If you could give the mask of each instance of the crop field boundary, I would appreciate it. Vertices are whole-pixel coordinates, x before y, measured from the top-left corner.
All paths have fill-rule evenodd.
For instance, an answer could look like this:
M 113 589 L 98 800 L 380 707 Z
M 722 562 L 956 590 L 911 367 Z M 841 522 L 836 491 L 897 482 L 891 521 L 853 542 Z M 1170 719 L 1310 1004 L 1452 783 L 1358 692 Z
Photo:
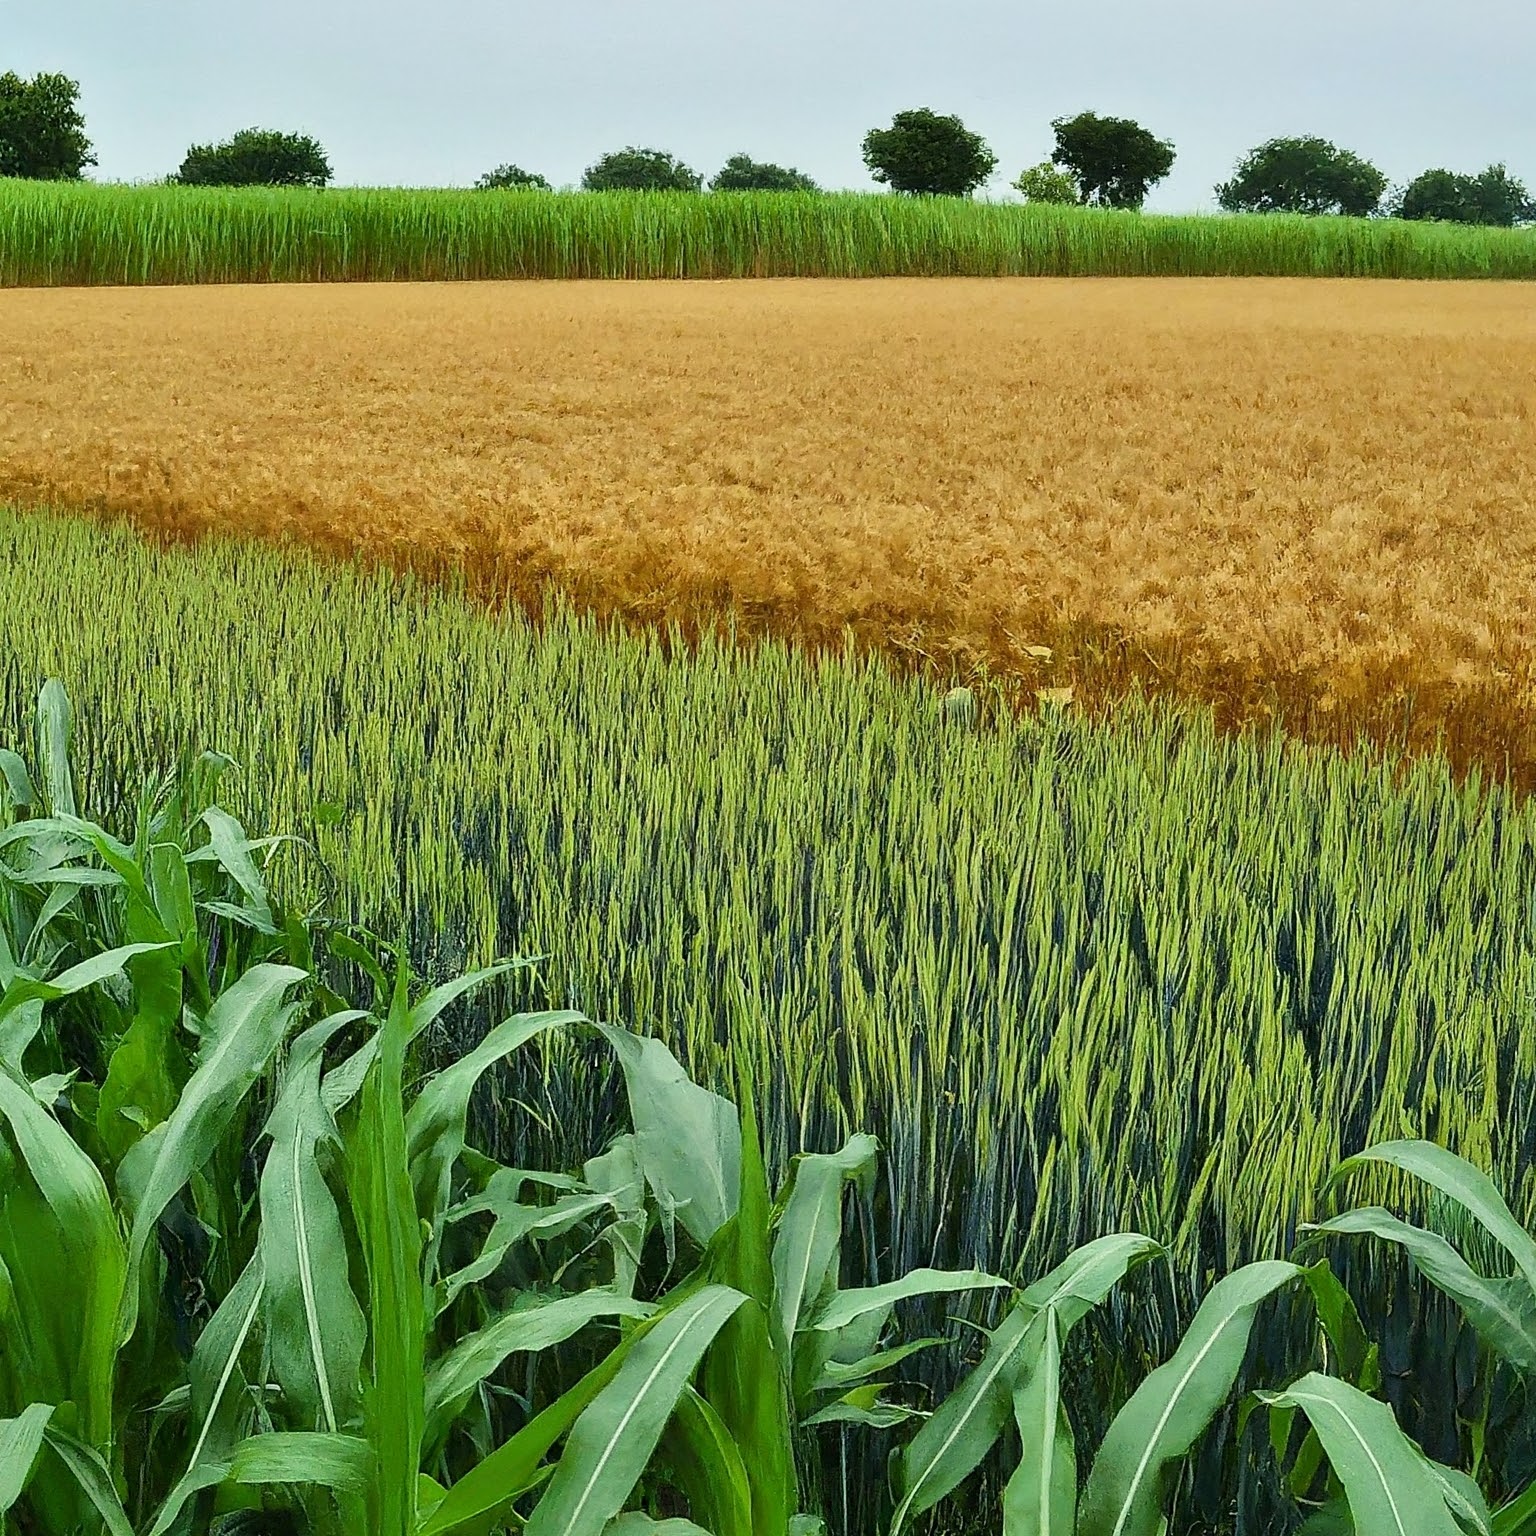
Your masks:
M 843 654 L 877 658 L 899 678 L 919 679 L 937 688 L 969 687 L 983 712 L 1064 709 L 1093 720 L 1110 719 L 1131 699 L 1201 706 L 1224 735 L 1277 731 L 1308 745 L 1350 752 L 1361 748 L 1397 761 L 1442 756 L 1458 779 L 1485 779 L 1536 794 L 1536 706 L 1511 687 L 1425 678 L 1409 660 L 1363 664 L 1346 677 L 1321 667 L 1283 666 L 1270 659 L 1252 664 L 1203 653 L 1196 641 L 1159 640 L 1042 609 L 1028 625 L 959 637 L 941 624 L 874 616 L 859 624 L 824 624 L 793 599 L 782 604 L 715 602 L 691 593 L 621 594 L 576 572 L 556 574 L 512 561 L 465 563 L 406 541 L 387 548 L 361 547 L 339 535 L 333 540 L 289 536 L 258 540 L 290 554 L 315 553 L 366 572 L 384 570 L 464 598 L 492 612 L 516 610 L 536 625 L 557 605 L 635 636 L 654 634 L 666 647 L 696 649 L 704 640 L 784 641 L 819 657 Z M 71 503 L 5 493 L 27 516 L 87 518 L 107 531 L 125 527 L 163 548 L 239 545 L 252 540 L 215 524 L 166 520 L 134 500 Z
M 268 282 L 948 276 L 1286 276 L 1469 279 L 1536 279 L 1536 232 L 1397 220 L 1271 215 L 1171 215 L 860 193 L 572 193 L 535 191 L 210 189 L 0 181 L 0 287 Z

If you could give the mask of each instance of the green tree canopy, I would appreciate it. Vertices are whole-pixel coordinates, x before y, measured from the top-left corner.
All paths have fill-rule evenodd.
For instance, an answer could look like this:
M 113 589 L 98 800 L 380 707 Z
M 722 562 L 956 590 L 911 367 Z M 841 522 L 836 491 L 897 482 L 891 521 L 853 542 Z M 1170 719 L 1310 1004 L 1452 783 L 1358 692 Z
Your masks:
M 323 187 L 332 179 L 332 167 L 318 142 L 309 135 L 251 128 L 238 132 L 229 140 L 217 145 L 192 145 L 174 179 L 182 185 L 227 186 Z
M 1075 204 L 1079 201 L 1076 179 L 1069 173 L 1059 169 L 1048 161 L 1024 170 L 1012 184 L 1028 203 Z
M 40 73 L 29 81 L 12 71 L 0 76 L 0 177 L 52 180 L 82 180 L 85 168 L 96 163 L 78 105 L 80 90 L 78 83 L 60 74 Z
M 938 114 L 927 108 L 897 112 L 889 128 L 869 130 L 863 141 L 863 158 L 874 179 L 902 193 L 968 197 L 990 176 L 998 161 L 982 137 L 968 130 L 957 116 Z
M 1219 206 L 1230 212 L 1290 212 L 1314 215 L 1340 214 L 1364 217 L 1376 211 L 1387 186 L 1387 178 L 1373 163 L 1318 136 L 1273 138 L 1250 152 L 1238 163 L 1233 178 L 1215 188 Z
M 1395 199 L 1390 211 L 1402 218 L 1416 220 L 1442 220 L 1468 224 L 1506 227 L 1536 221 L 1536 205 L 1524 185 L 1500 162 L 1475 176 L 1438 169 L 1426 170 L 1407 185 Z
M 816 191 L 820 189 L 812 178 L 796 169 L 752 160 L 746 153 L 739 153 L 730 157 L 725 165 L 709 184 L 714 191 Z
M 1087 111 L 1070 118 L 1057 118 L 1051 124 L 1057 140 L 1050 160 L 1070 172 L 1077 183 L 1079 202 L 1118 208 L 1141 208 L 1152 186 L 1166 177 L 1175 162 L 1175 147 L 1132 120 L 1102 116 Z
M 530 172 L 511 164 L 503 164 L 479 177 L 475 183 L 476 190 L 528 189 L 551 190 L 549 181 L 539 173 Z
M 591 191 L 627 190 L 636 191 L 698 191 L 702 184 L 702 177 L 674 156 L 661 150 L 629 147 L 606 154 L 586 170 L 582 179 L 582 188 Z

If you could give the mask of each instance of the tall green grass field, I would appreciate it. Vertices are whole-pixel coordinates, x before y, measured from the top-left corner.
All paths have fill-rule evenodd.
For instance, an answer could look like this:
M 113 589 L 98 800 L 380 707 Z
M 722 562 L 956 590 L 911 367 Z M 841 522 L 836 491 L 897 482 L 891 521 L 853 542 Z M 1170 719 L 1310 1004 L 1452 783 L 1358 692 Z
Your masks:
M 474 192 L 446 190 L 235 190 L 0 181 L 0 286 L 398 280 L 946 276 L 1294 276 L 1529 279 L 1536 276 L 1536 231 L 1487 229 L 1389 220 L 1284 216 L 1175 216 L 871 194 Z

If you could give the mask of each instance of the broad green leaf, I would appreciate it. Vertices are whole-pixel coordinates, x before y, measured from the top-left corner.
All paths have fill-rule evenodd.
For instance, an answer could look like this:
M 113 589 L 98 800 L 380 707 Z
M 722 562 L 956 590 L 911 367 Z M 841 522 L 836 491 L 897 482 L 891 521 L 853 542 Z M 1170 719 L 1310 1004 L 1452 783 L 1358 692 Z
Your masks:
M 222 1444 L 214 1428 L 231 1391 L 244 1383 L 238 1362 L 260 1314 L 266 1280 L 259 1248 L 198 1337 L 188 1370 L 190 1414 L 194 1435 L 191 1445 L 190 1465 L 196 1465 L 211 1448 L 223 1453 L 244 1435 L 237 1434 Z
M 0 1231 L 0 1257 L 7 1265 L 7 1291 L 28 1287 L 27 1315 L 30 1328 L 51 1333 L 62 1373 L 35 1400 L 73 1401 L 78 1412 L 80 1430 L 91 1443 L 107 1444 L 112 1434 L 113 1380 L 116 1357 L 114 1321 L 126 1284 L 125 1256 L 112 1202 L 97 1167 L 24 1086 L 0 1066 L 0 1124 L 5 1124 L 47 1214 L 34 1210 L 21 1252 L 5 1253 L 6 1244 Z M 0 1192 L 0 1208 L 15 1204 L 19 1215 L 26 1192 L 15 1188 Z
M 122 973 L 128 962 L 138 956 L 175 947 L 162 943 L 152 944 L 130 944 L 96 954 L 49 979 L 36 979 L 19 975 L 9 984 L 0 1000 L 0 1023 L 23 1004 L 51 1002 L 74 995 Z M 19 1061 L 11 1064 L 19 1068 Z
M 44 1430 L 46 1442 L 99 1514 L 110 1536 L 134 1536 L 131 1524 L 119 1498 L 107 1465 L 95 1448 L 51 1423 Z
M 19 1004 L 10 1014 L 0 1021 L 0 1067 L 7 1067 L 19 1077 L 25 1076 L 23 1064 L 27 1050 L 41 1031 L 44 1020 L 43 1003 L 35 1000 Z M 4 935 L 0 934 L 0 945 Z
M 51 891 L 50 901 L 58 903 L 52 908 L 52 917 L 41 919 L 34 929 L 34 937 L 38 926 L 45 927 L 72 899 L 72 893 L 53 889 L 57 887 L 91 888 L 119 886 L 122 882 L 114 872 L 86 867 L 68 866 L 11 875 L 16 884 Z
M 1451 1244 L 1433 1232 L 1411 1225 L 1380 1208 L 1361 1208 L 1304 1229 L 1313 1233 L 1331 1235 L 1371 1235 L 1402 1247 L 1421 1274 L 1459 1305 L 1488 1346 L 1524 1373 L 1536 1372 L 1536 1294 L 1518 1280 L 1490 1280 L 1474 1270 Z
M 628 1134 L 616 1139 L 605 1154 L 587 1161 L 583 1169 L 583 1180 L 594 1192 L 603 1194 L 611 1200 L 617 1218 L 604 1229 L 602 1239 L 612 1255 L 612 1278 L 615 1288 L 631 1294 L 635 1287 L 645 1238 L 649 1228 L 649 1214 L 644 1173 L 640 1166 L 635 1136 Z
M 265 1275 L 264 1322 L 273 1371 L 296 1423 L 334 1433 L 351 1420 L 361 1399 L 361 1365 L 367 1339 L 366 1323 L 350 1282 L 346 1241 L 338 1205 L 321 1167 L 321 1155 L 338 1141 L 336 1128 L 320 1097 L 323 1033 L 319 1046 L 297 1043 L 266 1131 L 272 1142 L 260 1177 L 260 1247 Z M 316 1026 L 323 1031 L 341 1026 Z
M 706 1531 L 692 1521 L 679 1517 L 657 1520 L 641 1512 L 628 1512 L 617 1517 L 604 1528 L 604 1536 L 725 1536 L 722 1532 Z
M 43 793 L 48 811 L 55 816 L 75 816 L 77 812 L 71 768 L 71 755 L 73 731 L 73 711 L 67 692 L 57 679 L 48 679 L 40 691 L 36 715 L 38 759 Z
M 370 1536 L 413 1536 L 425 1419 L 424 1355 L 426 1334 L 422 1266 L 422 1237 L 411 1184 L 405 1120 L 403 1074 L 411 1027 L 403 963 L 397 975 L 395 996 L 381 1030 L 379 1053 L 365 1080 L 357 1121 L 348 1146 L 348 1189 L 369 1282 L 368 1316 L 372 1339 L 371 1377 L 364 1394 L 364 1429 L 377 1459 L 375 1481 L 369 1497 Z
M 724 1325 L 705 1356 L 698 1377 L 700 1391 L 739 1453 L 751 1492 L 751 1527 L 756 1536 L 781 1536 L 799 1501 L 791 1414 L 788 1341 L 778 1330 L 770 1231 L 772 1201 L 760 1143 L 754 1087 L 744 1069 L 739 1074 L 741 1143 L 740 1184 L 735 1214 L 718 1230 L 710 1244 L 707 1267 L 710 1278 L 747 1296 L 747 1300 Z
M 458 1480 L 422 1522 L 417 1536 L 486 1536 L 511 1501 L 537 1485 L 545 1456 L 592 1402 L 614 1380 L 629 1353 L 652 1324 L 643 1323 L 602 1362 L 552 1404 Z
M 1038 1338 L 1039 1348 L 1033 1359 L 1027 1360 L 1012 1400 L 1021 1442 L 1021 1462 L 1006 1486 L 1003 1499 L 1003 1536 L 1073 1536 L 1076 1521 L 1077 1475 L 1074 1435 L 1060 1394 L 1060 1322 L 1052 1306 L 1041 1313 L 1040 1326 L 1030 1336 Z
M 24 941 L 21 957 L 29 969 L 35 969 L 40 955 L 44 952 L 50 938 L 49 929 L 64 913 L 77 904 L 79 896 L 79 888 L 70 886 L 69 882 L 62 882 L 50 888 Z M 5 976 L 6 986 L 14 977 L 14 967 Z
M 712 1536 L 752 1536 L 755 1489 L 741 1451 L 726 1424 L 707 1399 L 688 1386 L 680 1398 L 662 1442 L 664 1458 L 678 1491 L 684 1495 L 690 1512 Z M 605 1528 L 611 1532 L 624 1517 Z
M 367 1441 L 354 1435 L 325 1432 L 270 1432 L 249 1437 L 234 1449 L 227 1480 L 239 1484 L 287 1484 L 323 1487 L 364 1496 L 375 1475 L 373 1452 Z
M 1493 1536 L 1493 1524 L 1486 1500 L 1474 1479 L 1457 1469 L 1443 1465 L 1430 1459 L 1417 1444 L 1410 1440 L 1410 1445 L 1440 1489 L 1454 1520 L 1467 1536 Z
M 1297 1536 L 1358 1536 L 1346 1501 L 1341 1497 L 1329 1501 L 1306 1520 L 1298 1531 Z
M 29 1085 L 35 1099 L 41 1107 L 50 1110 L 56 1105 L 58 1100 L 74 1083 L 78 1076 L 77 1070 L 66 1073 L 56 1073 L 32 1081 Z
M 1035 1312 L 1050 1307 L 1056 1311 L 1062 1339 L 1066 1337 L 1081 1319 L 1105 1300 L 1111 1290 L 1134 1268 L 1164 1253 L 1162 1245 L 1138 1233 L 1119 1233 L 1094 1240 L 1073 1251 L 1061 1264 L 1028 1287 L 1023 1294 L 1024 1305 Z
M 935 1336 L 910 1341 L 886 1350 L 882 1350 L 849 1362 L 829 1359 L 822 1365 L 820 1374 L 812 1385 L 812 1391 L 838 1390 L 847 1388 L 884 1374 L 914 1355 L 947 1346 L 951 1342 L 947 1337 Z
M 132 969 L 139 1008 L 110 1058 L 107 1075 L 100 1092 L 96 1121 L 101 1140 L 117 1164 L 148 1131 L 167 1120 L 174 1111 L 179 1096 L 171 1065 L 178 1062 L 182 1077 L 186 1073 L 177 1032 L 182 1003 L 180 959 L 170 950 L 142 956 Z
M 737 1112 L 731 1103 L 693 1083 L 667 1047 L 657 1039 L 640 1037 L 609 1025 L 596 1025 L 614 1051 L 624 1073 L 639 1160 L 665 1220 L 675 1219 L 703 1247 L 735 1212 L 740 1190 L 741 1136 Z
M 177 1483 L 158 1510 L 145 1536 L 165 1536 L 182 1518 L 186 1505 L 198 1494 L 210 1488 L 218 1487 L 228 1477 L 229 1462 L 205 1457 L 192 1465 Z
M 1261 1399 L 1272 1404 L 1299 1408 L 1309 1419 L 1345 1492 L 1356 1530 L 1374 1536 L 1462 1536 L 1446 1502 L 1444 1489 L 1431 1473 L 1421 1454 L 1398 1426 L 1389 1407 L 1337 1379 L 1312 1372 L 1281 1394 L 1261 1393 Z
M 617 1515 L 649 1462 L 662 1433 L 705 1350 L 746 1297 L 726 1287 L 708 1286 L 657 1319 L 631 1350 L 616 1375 L 575 1422 L 552 1479 L 525 1526 L 526 1536 L 598 1536 L 607 1522 Z
M 515 1016 L 491 1030 L 475 1049 L 455 1060 L 423 1086 L 406 1118 L 410 1162 L 419 1216 L 438 1227 L 449 1202 L 453 1166 L 465 1146 L 469 1099 L 478 1081 L 489 1068 L 531 1040 L 552 1029 L 584 1022 L 582 1014 L 567 1011 Z
M 474 972 L 462 975 L 430 991 L 410 1007 L 408 1015 L 407 1045 L 425 1031 L 450 1006 L 460 998 L 511 972 L 537 963 L 536 957 L 525 957 L 497 963 Z
M 14 1418 L 0 1419 L 0 1515 L 10 1510 L 25 1489 L 44 1441 L 44 1433 L 54 1412 L 52 1405 L 33 1403 Z
M 369 1070 L 378 1056 L 379 1036 L 376 1031 L 353 1053 L 332 1070 L 326 1073 L 322 1081 L 322 1100 L 328 1112 L 334 1117 L 339 1116 L 343 1110 L 360 1092 Z M 369 1017 L 365 1013 L 358 1017 Z
M 1323 1260 L 1306 1268 L 1302 1276 L 1311 1293 L 1325 1334 L 1337 1357 L 1337 1368 L 1332 1372 L 1353 1384 L 1369 1391 L 1369 1384 L 1362 1379 L 1371 1356 L 1371 1345 L 1353 1300 L 1327 1262 Z
M 655 1308 L 606 1290 L 598 1289 L 541 1301 L 508 1312 L 463 1339 L 429 1369 L 426 1380 L 426 1442 L 430 1446 L 441 1442 L 454 1418 L 480 1383 L 513 1353 L 538 1352 L 565 1341 L 592 1322 L 607 1318 L 643 1318 Z
M 196 908 L 186 861 L 181 848 L 172 843 L 161 843 L 151 848 L 148 863 L 148 884 L 154 910 L 160 923 L 167 933 L 180 939 L 184 954 L 190 957 L 199 950 Z
M 1115 1234 L 1086 1244 L 1030 1287 L 993 1334 L 986 1355 L 916 1435 L 901 1460 L 900 1500 L 891 1530 L 895 1536 L 904 1521 L 933 1507 L 974 1471 L 1005 1429 L 1023 1373 L 1044 1348 L 1045 1311 L 1054 1312 L 1056 1325 L 1062 1338 L 1134 1267 L 1162 1252 L 1160 1245 L 1137 1233 Z
M 929 1510 L 961 1484 L 983 1460 L 1007 1426 L 1020 1361 L 1038 1348 L 1043 1325 L 1032 1328 L 1038 1319 L 1024 1304 L 1015 1305 L 991 1336 L 983 1358 L 918 1431 L 900 1457 L 899 1502 L 891 1523 L 891 1536 L 897 1536 L 910 1519 Z
M 1495 1511 L 1491 1522 L 1494 1536 L 1536 1536 L 1536 1482 L 1532 1482 L 1521 1494 Z
M 1514 1260 L 1532 1293 L 1536 1296 L 1536 1240 L 1520 1225 L 1490 1178 L 1467 1161 L 1428 1141 L 1405 1140 L 1379 1144 L 1345 1161 L 1334 1174 L 1334 1181 L 1369 1163 L 1386 1163 L 1416 1176 L 1433 1186 L 1473 1215 Z
M 276 931 L 265 883 L 252 858 L 245 832 L 238 822 L 215 805 L 204 813 L 203 820 L 209 831 L 211 848 L 219 864 L 236 884 L 248 903 L 248 911 L 252 924 L 268 934 Z
M 871 1136 L 854 1136 L 837 1155 L 811 1154 L 794 1160 L 790 1189 L 774 1240 L 772 1257 L 782 1335 L 792 1340 L 800 1324 L 803 1308 L 817 1300 L 830 1282 L 835 1284 L 842 1225 L 842 1200 L 845 1183 L 869 1179 L 875 1167 L 880 1145 Z
M 26 816 L 41 808 L 39 796 L 33 784 L 25 762 L 16 752 L 6 749 L 0 749 L 0 784 L 4 787 L 12 810 L 19 815 Z
M 1297 1266 L 1280 1260 L 1249 1265 L 1218 1282 L 1206 1297 L 1174 1356 L 1145 1379 L 1111 1424 L 1090 1472 L 1081 1507 L 1078 1536 L 1158 1536 L 1167 1470 L 1189 1450 L 1230 1393 L 1243 1359 L 1256 1310 L 1268 1297 L 1303 1274 Z
M 72 816 L 54 817 L 54 823 L 63 833 L 94 853 L 121 880 L 129 895 L 137 901 L 143 911 L 152 911 L 152 900 L 138 856 L 133 848 L 121 842 L 97 824 Z M 135 939 L 153 942 L 162 941 L 169 936 L 161 929 L 147 938 L 141 933 L 132 935 Z
M 244 1436 L 244 1419 L 249 1417 L 244 1398 L 245 1379 L 239 1367 L 240 1356 L 255 1325 L 262 1298 L 264 1279 L 258 1250 L 199 1336 L 189 1367 L 188 1404 L 190 1411 L 188 1467 L 156 1513 L 146 1536 L 164 1536 L 178 1520 L 187 1502 L 200 1492 L 223 1482 L 229 1471 L 229 1453 Z
M 479 1283 L 494 1273 L 515 1246 L 525 1241 L 542 1241 L 560 1237 L 587 1219 L 612 1207 L 612 1197 L 605 1194 L 570 1194 L 547 1206 L 523 1204 L 516 1196 L 526 1176 L 513 1169 L 498 1170 L 483 1195 L 453 1208 L 444 1219 L 448 1224 L 476 1212 L 494 1213 L 495 1220 L 477 1256 L 435 1284 L 435 1311 L 440 1315 L 466 1287 Z
M 835 1293 L 811 1320 L 811 1326 L 822 1333 L 835 1333 L 872 1314 L 884 1317 L 900 1301 L 921 1296 L 1006 1288 L 1008 1281 L 977 1270 L 953 1271 L 919 1268 L 894 1281 L 873 1287 L 842 1290 Z
M 295 1009 L 283 1007 L 284 995 L 306 975 L 291 967 L 258 964 L 218 998 L 205 1021 L 203 1054 L 171 1117 L 132 1148 L 119 1170 L 119 1190 L 132 1192 L 133 1218 L 129 1247 L 128 1279 L 118 1320 L 119 1341 L 126 1342 L 137 1328 L 140 1266 L 160 1218 L 169 1203 L 220 1144 L 247 1093 L 269 1065 L 295 1016 Z
M 925 1415 L 915 1409 L 882 1400 L 882 1384 L 870 1383 L 844 1394 L 802 1421 L 805 1427 L 839 1423 L 859 1424 L 877 1429 L 889 1429 Z

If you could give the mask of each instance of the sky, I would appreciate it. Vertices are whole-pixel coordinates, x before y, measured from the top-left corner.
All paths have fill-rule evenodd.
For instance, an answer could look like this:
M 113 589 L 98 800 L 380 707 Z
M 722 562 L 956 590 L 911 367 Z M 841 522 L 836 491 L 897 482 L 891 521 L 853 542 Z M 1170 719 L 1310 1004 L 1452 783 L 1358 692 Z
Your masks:
M 308 132 L 321 139 L 341 185 L 458 186 L 507 161 L 571 185 L 600 153 L 629 144 L 663 148 L 709 176 L 735 151 L 800 168 L 829 188 L 872 188 L 859 151 L 864 132 L 911 106 L 958 114 L 1000 157 L 984 196 L 1005 197 L 1018 170 L 1049 157 L 1052 118 L 1087 110 L 1135 118 L 1177 146 L 1176 167 L 1147 205 L 1166 212 L 1205 209 L 1243 151 L 1275 135 L 1319 134 L 1370 158 L 1397 184 L 1433 165 L 1473 172 L 1498 159 L 1536 188 L 1536 5 L 1530 0 L 927 0 L 286 0 L 0 0 L 0 70 L 62 72 L 78 80 L 100 180 L 151 180 L 175 170 L 189 143 L 216 141 L 250 125 Z

